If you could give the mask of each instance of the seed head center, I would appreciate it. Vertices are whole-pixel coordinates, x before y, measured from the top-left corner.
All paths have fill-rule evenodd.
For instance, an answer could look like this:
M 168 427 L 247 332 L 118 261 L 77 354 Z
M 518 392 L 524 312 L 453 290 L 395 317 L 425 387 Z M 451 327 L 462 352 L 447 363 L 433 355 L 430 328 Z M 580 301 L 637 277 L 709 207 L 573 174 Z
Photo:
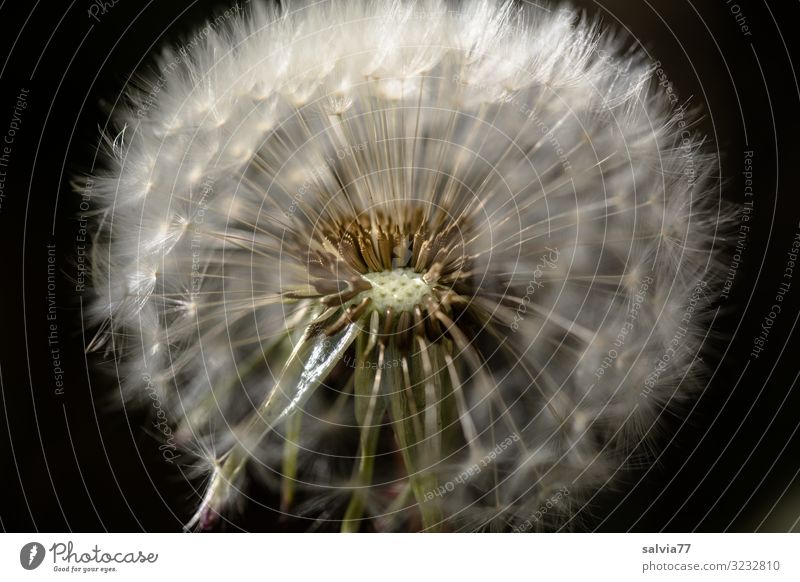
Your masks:
M 421 304 L 424 296 L 431 293 L 431 288 L 423 279 L 421 274 L 409 268 L 400 268 L 389 271 L 367 273 L 362 276 L 370 282 L 372 288 L 362 293 L 361 297 L 370 297 L 372 301 L 372 308 L 382 313 L 390 306 L 394 312 L 412 311 L 415 305 Z

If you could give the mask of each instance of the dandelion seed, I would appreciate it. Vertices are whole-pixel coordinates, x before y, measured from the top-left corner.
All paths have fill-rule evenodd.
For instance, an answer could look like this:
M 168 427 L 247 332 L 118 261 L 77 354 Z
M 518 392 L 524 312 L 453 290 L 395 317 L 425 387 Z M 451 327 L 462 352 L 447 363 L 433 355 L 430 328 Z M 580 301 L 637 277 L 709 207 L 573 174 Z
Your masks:
M 554 529 L 566 525 L 597 490 L 607 486 L 632 453 L 647 449 L 664 407 L 691 394 L 700 372 L 693 361 L 704 334 L 719 268 L 714 247 L 717 230 L 728 216 L 712 193 L 715 166 L 683 109 L 675 110 L 659 92 L 642 55 L 623 50 L 622 41 L 572 12 L 521 3 L 472 0 L 460 3 L 380 1 L 293 3 L 279 10 L 255 6 L 186 51 L 179 65 L 165 57 L 157 95 L 133 93 L 107 157 L 108 171 L 93 178 L 101 214 L 92 256 L 97 316 L 107 321 L 93 345 L 114 349 L 124 363 L 126 392 L 135 399 L 145 375 L 159 393 L 186 458 L 194 454 L 211 473 L 190 526 L 211 527 L 251 479 L 281 492 L 281 511 L 312 516 L 342 530 Z

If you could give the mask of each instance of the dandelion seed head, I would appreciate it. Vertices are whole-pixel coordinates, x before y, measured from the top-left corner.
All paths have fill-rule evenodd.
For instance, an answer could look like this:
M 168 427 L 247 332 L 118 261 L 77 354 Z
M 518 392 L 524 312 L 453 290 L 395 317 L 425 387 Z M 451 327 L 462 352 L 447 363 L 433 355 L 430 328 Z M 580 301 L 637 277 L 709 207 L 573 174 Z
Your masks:
M 107 140 L 106 169 L 94 176 L 98 218 L 93 254 L 94 316 L 104 322 L 94 343 L 117 354 L 126 395 L 140 400 L 145 376 L 158 392 L 186 454 L 211 471 L 191 525 L 210 526 L 229 509 L 251 477 L 280 492 L 283 512 L 306 513 L 335 528 L 452 530 L 579 527 L 585 502 L 650 445 L 664 409 L 691 396 L 702 372 L 695 360 L 706 330 L 719 272 L 718 233 L 730 215 L 714 195 L 715 159 L 694 127 L 690 111 L 671 107 L 651 78 L 651 66 L 621 38 L 569 10 L 520 3 L 473 0 L 464 3 L 383 1 L 291 3 L 279 9 L 254 4 L 182 51 L 164 51 L 155 85 L 128 92 L 128 107 L 117 114 L 118 134 Z

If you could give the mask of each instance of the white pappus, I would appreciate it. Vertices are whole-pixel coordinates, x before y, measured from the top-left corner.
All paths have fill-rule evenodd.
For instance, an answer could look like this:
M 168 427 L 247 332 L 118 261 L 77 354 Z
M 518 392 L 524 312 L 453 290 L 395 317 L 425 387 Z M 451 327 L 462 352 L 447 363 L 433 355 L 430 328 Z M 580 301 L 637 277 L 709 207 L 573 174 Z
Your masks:
M 189 527 L 210 528 L 254 482 L 280 493 L 280 511 L 305 518 L 310 529 L 439 531 L 580 529 L 580 509 L 634 459 L 645 459 L 664 410 L 691 397 L 703 373 L 695 359 L 704 341 L 719 280 L 719 240 L 730 215 L 718 195 L 717 165 L 688 110 L 669 101 L 642 52 L 574 11 L 519 2 L 359 0 L 285 4 L 281 9 L 255 4 L 217 20 L 189 43 L 159 56 L 160 75 L 128 90 L 106 157 L 106 168 L 92 176 L 98 217 L 92 255 L 94 314 L 103 323 L 91 347 L 115 353 L 125 395 L 135 401 L 158 397 L 185 460 L 205 473 L 204 493 Z

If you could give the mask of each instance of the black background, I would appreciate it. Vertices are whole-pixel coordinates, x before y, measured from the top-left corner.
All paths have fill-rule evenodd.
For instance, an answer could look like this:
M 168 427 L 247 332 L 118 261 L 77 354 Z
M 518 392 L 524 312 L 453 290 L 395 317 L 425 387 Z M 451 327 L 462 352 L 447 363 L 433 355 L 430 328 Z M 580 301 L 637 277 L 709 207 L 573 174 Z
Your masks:
M 94 151 L 112 104 L 134 71 L 149 72 L 153 62 L 147 58 L 156 48 L 188 38 L 199 23 L 231 6 L 231 2 L 119 0 L 95 21 L 88 16 L 91 1 L 0 3 L 0 135 L 6 132 L 20 88 L 29 89 L 28 105 L 14 143 L 0 216 L 2 239 L 1 304 L 0 528 L 7 531 L 180 531 L 197 499 L 193 481 L 163 459 L 154 440 L 143 430 L 148 413 L 111 406 L 119 393 L 114 377 L 105 372 L 101 356 L 83 354 L 92 331 L 81 329 L 81 309 L 89 295 L 74 292 L 78 203 L 69 181 L 91 168 Z M 796 326 L 800 301 L 800 269 L 760 358 L 750 359 L 751 344 L 772 304 L 787 260 L 786 251 L 800 228 L 800 194 L 798 190 L 800 93 L 792 59 L 800 59 L 797 44 L 800 5 L 797 1 L 655 0 L 587 0 L 573 3 L 637 38 L 655 61 L 659 59 L 678 92 L 706 112 L 701 126 L 721 155 L 725 199 L 742 205 L 744 152 L 752 149 L 755 193 L 753 227 L 732 294 L 720 310 L 707 359 L 714 375 L 687 417 L 667 417 L 660 428 L 661 454 L 653 465 L 621 475 L 617 487 L 598 496 L 580 516 L 582 527 L 607 531 L 800 531 L 800 392 L 797 388 L 800 354 Z M 58 272 L 56 288 L 58 340 L 65 383 L 64 395 L 55 394 L 47 321 L 47 244 L 55 244 Z M 280 522 L 273 513 L 254 504 L 224 528 L 255 530 L 304 529 L 304 524 Z M 731 9 L 738 5 L 752 34 L 745 37 Z

